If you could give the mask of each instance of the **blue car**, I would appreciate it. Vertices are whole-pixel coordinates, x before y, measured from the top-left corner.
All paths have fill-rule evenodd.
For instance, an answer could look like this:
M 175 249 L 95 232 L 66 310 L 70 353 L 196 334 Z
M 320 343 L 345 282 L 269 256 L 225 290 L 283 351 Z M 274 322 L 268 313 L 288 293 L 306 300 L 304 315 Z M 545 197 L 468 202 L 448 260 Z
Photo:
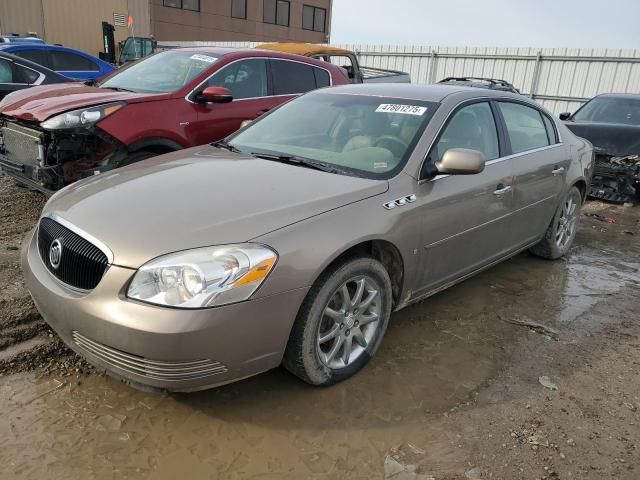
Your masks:
M 95 80 L 115 70 L 115 66 L 81 51 L 62 46 L 36 43 L 19 43 L 0 44 L 0 51 L 26 59 L 50 69 L 68 78 L 76 80 Z

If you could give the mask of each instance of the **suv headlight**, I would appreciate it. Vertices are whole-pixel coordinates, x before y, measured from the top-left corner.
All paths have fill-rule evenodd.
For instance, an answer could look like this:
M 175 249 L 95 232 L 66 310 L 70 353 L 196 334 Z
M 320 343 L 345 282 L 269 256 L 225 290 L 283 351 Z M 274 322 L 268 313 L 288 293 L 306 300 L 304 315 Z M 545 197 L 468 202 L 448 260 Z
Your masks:
M 41 127 L 48 130 L 72 129 L 91 126 L 126 106 L 126 102 L 114 102 L 87 108 L 71 111 L 52 117 L 41 123 Z
M 126 294 L 130 298 L 158 305 L 182 308 L 200 308 L 217 306 L 246 300 L 254 293 L 267 277 L 277 261 L 277 254 L 266 246 L 248 243 L 242 244 L 200 248 L 161 256 L 145 264 L 136 272 Z

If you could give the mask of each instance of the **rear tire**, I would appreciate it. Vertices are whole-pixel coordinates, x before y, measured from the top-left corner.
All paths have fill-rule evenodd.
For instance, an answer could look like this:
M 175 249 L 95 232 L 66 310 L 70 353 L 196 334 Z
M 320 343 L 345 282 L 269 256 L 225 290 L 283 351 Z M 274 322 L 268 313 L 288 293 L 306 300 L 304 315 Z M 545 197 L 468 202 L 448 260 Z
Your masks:
M 389 276 L 382 264 L 373 258 L 361 257 L 346 260 L 326 270 L 315 283 L 302 305 L 291 332 L 283 362 L 284 366 L 292 373 L 306 382 L 316 386 L 328 386 L 347 379 L 363 368 L 380 345 L 388 324 L 392 307 L 392 288 Z
M 531 253 L 537 256 L 548 259 L 558 259 L 565 255 L 570 249 L 574 241 L 581 213 L 582 203 L 582 194 L 578 188 L 574 186 L 569 191 L 564 198 L 552 220 L 542 240 L 536 245 L 530 249 Z

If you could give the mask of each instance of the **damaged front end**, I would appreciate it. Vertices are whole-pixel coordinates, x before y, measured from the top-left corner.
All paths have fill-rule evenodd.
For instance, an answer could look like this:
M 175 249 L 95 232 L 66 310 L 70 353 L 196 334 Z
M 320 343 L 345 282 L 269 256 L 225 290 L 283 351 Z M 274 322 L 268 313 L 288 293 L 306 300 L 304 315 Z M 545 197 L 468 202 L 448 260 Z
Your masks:
M 633 203 L 640 202 L 640 155 L 616 156 L 601 154 L 596 154 L 596 158 L 595 167 L 588 194 L 590 197 L 614 203 Z
M 50 193 L 78 180 L 115 167 L 126 149 L 123 144 L 96 127 L 58 130 L 47 130 L 35 123 L 15 120 L 4 116 L 0 121 L 0 168 L 19 182 L 46 193 Z

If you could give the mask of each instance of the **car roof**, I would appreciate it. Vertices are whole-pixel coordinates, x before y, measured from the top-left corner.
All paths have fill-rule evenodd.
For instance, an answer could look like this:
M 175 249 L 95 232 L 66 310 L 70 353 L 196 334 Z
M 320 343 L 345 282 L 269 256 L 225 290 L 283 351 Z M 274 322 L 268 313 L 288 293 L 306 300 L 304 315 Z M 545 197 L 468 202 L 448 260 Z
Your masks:
M 340 67 L 331 63 L 309 57 L 294 54 L 275 51 L 250 48 L 230 47 L 179 47 L 165 50 L 165 52 L 183 51 L 204 54 L 209 54 L 221 57 L 229 57 L 232 59 L 239 59 L 247 57 L 264 57 L 293 60 L 306 63 L 326 69 L 336 73 L 345 70 Z M 346 72 L 343 74 L 346 76 Z
M 613 98 L 618 98 L 623 99 L 627 98 L 640 99 L 640 94 L 626 93 L 603 93 L 605 94 L 596 95 L 598 96 L 593 98 L 597 98 L 600 97 Z
M 439 84 L 423 85 L 417 84 L 395 83 L 365 83 L 339 86 L 328 89 L 317 90 L 318 93 L 350 94 L 355 95 L 389 97 L 423 101 L 441 102 L 447 97 L 456 94 L 462 99 L 467 98 L 471 99 L 484 97 L 507 98 L 511 98 L 521 100 L 526 97 L 508 92 L 502 91 L 455 85 Z

